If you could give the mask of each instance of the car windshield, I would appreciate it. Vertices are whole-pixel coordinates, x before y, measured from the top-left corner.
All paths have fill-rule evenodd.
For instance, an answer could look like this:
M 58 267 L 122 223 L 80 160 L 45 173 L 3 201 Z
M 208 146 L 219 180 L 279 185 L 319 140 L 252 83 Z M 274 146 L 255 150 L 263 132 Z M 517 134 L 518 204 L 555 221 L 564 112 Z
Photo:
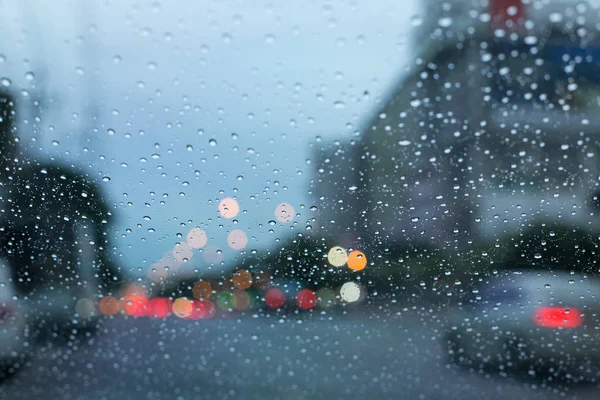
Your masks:
M 369 396 L 386 399 L 597 399 L 600 387 L 600 0 L 439 0 L 264 1 L 24 0 L 1 2 L 0 89 L 0 399 L 362 399 Z

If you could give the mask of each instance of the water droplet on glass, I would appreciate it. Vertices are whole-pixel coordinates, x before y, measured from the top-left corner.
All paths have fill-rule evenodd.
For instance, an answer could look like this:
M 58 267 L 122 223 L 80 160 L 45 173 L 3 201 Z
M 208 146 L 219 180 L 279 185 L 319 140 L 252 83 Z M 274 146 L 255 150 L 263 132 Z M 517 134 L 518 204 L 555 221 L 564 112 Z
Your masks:
M 423 18 L 422 17 L 418 15 L 415 15 L 411 17 L 411 22 L 412 26 L 418 27 L 416 26 L 421 26 L 423 22 Z
M 535 253 L 534 256 L 535 259 L 541 259 L 542 257 L 543 256 L 539 253 Z
M 217 141 L 214 139 L 210 139 L 209 141 L 209 145 L 213 147 L 215 147 L 217 145 Z
M 453 22 L 452 18 L 448 17 L 443 17 L 438 20 L 438 25 L 442 27 L 449 27 L 451 26 Z
M 30 71 L 25 73 L 25 79 L 28 81 L 33 81 L 35 78 L 35 76 L 33 72 Z
M 265 43 L 270 44 L 271 44 L 275 43 L 276 39 L 276 36 L 272 34 L 267 34 L 265 37 Z
M 1 78 L 0 79 L 0 84 L 4 87 L 10 87 L 12 83 L 11 80 L 5 77 Z
M 231 34 L 226 32 L 222 34 L 222 38 L 225 43 L 229 43 L 231 42 L 233 38 Z

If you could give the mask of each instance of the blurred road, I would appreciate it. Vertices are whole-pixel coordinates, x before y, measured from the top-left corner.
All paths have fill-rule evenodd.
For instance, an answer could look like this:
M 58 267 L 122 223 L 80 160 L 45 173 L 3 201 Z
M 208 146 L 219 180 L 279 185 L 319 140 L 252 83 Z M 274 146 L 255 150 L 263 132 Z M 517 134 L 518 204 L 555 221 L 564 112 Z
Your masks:
M 89 339 L 67 343 L 62 347 L 44 347 L 22 373 L 0 386 L 0 399 L 191 399 L 270 398 L 301 399 L 362 398 L 366 397 L 397 399 L 565 399 L 597 399 L 600 386 L 585 385 L 573 386 L 548 385 L 539 381 L 487 376 L 448 365 L 439 339 L 444 316 L 426 308 L 383 312 L 369 311 L 345 315 L 304 314 L 281 317 L 276 315 L 236 316 L 226 319 L 192 321 L 173 318 L 157 321 L 121 317 L 103 320 L 101 332 Z

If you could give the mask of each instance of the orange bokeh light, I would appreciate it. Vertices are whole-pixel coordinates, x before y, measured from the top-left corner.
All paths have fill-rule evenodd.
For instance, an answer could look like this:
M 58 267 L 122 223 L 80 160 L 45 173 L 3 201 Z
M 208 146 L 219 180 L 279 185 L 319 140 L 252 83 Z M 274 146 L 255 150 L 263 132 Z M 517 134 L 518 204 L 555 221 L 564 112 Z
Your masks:
M 234 230 L 229 233 L 227 240 L 228 244 L 232 249 L 237 250 L 241 250 L 246 247 L 248 243 L 248 239 L 246 233 L 241 230 Z
M 111 296 L 105 296 L 100 299 L 98 306 L 99 310 L 103 315 L 108 316 L 114 315 L 118 313 L 120 309 L 119 301 L 115 297 Z
M 251 273 L 246 270 L 240 269 L 234 273 L 232 280 L 233 280 L 234 286 L 238 289 L 247 289 L 251 286 L 252 282 L 252 277 Z
M 126 315 L 131 316 L 140 317 L 148 315 L 149 305 L 149 301 L 147 297 L 143 295 L 137 294 L 132 294 L 124 297 L 121 303 L 121 307 L 125 312 Z
M 352 270 L 357 272 L 363 270 L 367 264 L 367 260 L 366 255 L 362 252 L 357 250 L 353 250 L 348 256 L 347 262 L 348 268 Z
M 239 214 L 240 208 L 238 203 L 236 199 L 230 198 L 225 198 L 220 201 L 218 208 L 219 213 L 225 218 L 233 218 Z
M 292 221 L 294 217 L 295 213 L 295 209 L 291 204 L 287 203 L 280 203 L 276 208 L 274 213 L 277 220 L 282 223 L 288 223 Z
M 198 249 L 204 247 L 207 243 L 208 239 L 205 231 L 199 228 L 192 228 L 188 233 L 186 238 L 188 245 L 192 248 Z
M 199 299 L 209 299 L 212 295 L 213 290 L 211 285 L 210 282 L 206 281 L 199 281 L 194 284 L 192 291 L 194 298 Z
M 172 309 L 174 314 L 180 318 L 185 318 L 189 317 L 193 310 L 193 302 L 185 298 L 178 298 L 174 301 Z
M 271 285 L 271 275 L 267 272 L 259 272 L 255 274 L 254 275 L 252 284 L 255 287 L 260 290 L 264 290 L 268 289 Z

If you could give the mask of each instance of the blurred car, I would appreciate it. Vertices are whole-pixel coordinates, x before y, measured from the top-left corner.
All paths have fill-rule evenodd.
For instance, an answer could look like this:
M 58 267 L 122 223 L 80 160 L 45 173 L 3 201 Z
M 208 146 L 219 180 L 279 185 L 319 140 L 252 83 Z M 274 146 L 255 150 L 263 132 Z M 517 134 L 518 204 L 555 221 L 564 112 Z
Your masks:
M 22 363 L 26 358 L 26 353 L 28 341 L 28 337 L 27 322 L 24 310 L 17 297 L 14 285 L 10 277 L 10 271 L 8 262 L 4 259 L 0 259 L 0 380 L 14 372 Z
M 600 375 L 600 281 L 592 277 L 573 273 L 544 271 L 540 272 L 504 272 L 483 281 L 462 303 L 451 319 L 446 337 L 449 355 L 454 362 L 480 369 L 497 368 L 501 373 L 522 372 L 535 376 L 553 379 L 584 380 L 596 380 Z
M 53 282 L 53 285 L 43 284 L 35 288 L 28 297 L 26 304 L 28 311 L 28 321 L 34 330 L 34 336 L 38 339 L 51 339 L 57 335 L 68 336 L 74 333 L 84 333 L 94 330 L 98 322 L 99 314 L 96 308 L 97 302 L 102 288 L 101 279 L 99 275 L 100 261 L 93 221 L 78 221 L 65 228 L 70 240 L 64 242 L 64 248 L 50 247 L 54 258 L 56 253 L 61 252 L 62 258 L 45 260 L 39 265 L 48 269 L 53 268 L 51 276 L 44 276 L 43 283 Z M 45 262 L 50 260 L 50 265 Z

